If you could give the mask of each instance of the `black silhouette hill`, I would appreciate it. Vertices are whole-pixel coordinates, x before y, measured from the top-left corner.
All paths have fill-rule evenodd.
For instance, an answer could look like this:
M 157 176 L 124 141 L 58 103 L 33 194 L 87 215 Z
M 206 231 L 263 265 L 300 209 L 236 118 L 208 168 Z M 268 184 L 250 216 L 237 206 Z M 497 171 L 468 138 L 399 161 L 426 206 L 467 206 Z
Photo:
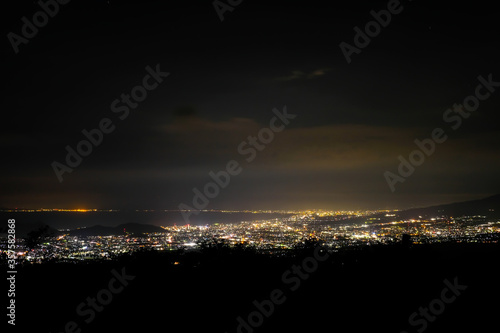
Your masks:
M 425 217 L 446 216 L 450 217 L 467 216 L 475 216 L 480 215 L 490 219 L 500 218 L 500 194 L 481 199 L 434 206 L 422 208 L 417 208 L 401 211 L 398 215 L 402 218 L 408 219 L 409 218 L 417 218 L 420 216 Z

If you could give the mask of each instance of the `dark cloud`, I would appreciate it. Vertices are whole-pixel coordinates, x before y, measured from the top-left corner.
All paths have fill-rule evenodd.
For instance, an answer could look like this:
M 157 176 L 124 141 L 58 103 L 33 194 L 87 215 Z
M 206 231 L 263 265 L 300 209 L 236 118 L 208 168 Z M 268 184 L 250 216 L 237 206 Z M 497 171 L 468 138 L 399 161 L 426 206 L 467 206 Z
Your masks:
M 181 106 L 183 107 L 178 107 L 178 108 L 174 110 L 174 115 L 175 117 L 184 118 L 194 117 L 197 113 L 196 108 L 192 106 Z
M 191 200 L 193 187 L 201 187 L 209 180 L 208 171 L 222 170 L 230 159 L 242 160 L 243 171 L 211 204 L 211 208 L 357 208 L 400 207 L 472 198 L 498 192 L 499 92 L 494 93 L 454 132 L 443 120 L 443 112 L 474 92 L 479 74 L 500 81 L 496 18 L 490 3 L 432 3 L 425 0 L 406 4 L 405 9 L 348 64 L 338 46 L 341 41 L 353 43 L 355 25 L 362 27 L 371 19 L 370 11 L 384 8 L 387 1 L 328 4 L 318 1 L 243 2 L 221 23 L 210 2 L 166 3 L 161 1 L 73 2 L 65 6 L 16 56 L 6 38 L 1 52 L 6 59 L 1 66 L 5 84 L 1 105 L 5 119 L 0 123 L 0 146 L 2 150 L 0 207 L 101 207 L 176 208 L 179 203 Z M 436 147 L 436 151 L 392 194 L 382 173 L 397 170 L 399 154 L 407 157 L 415 148 L 414 140 L 428 138 L 435 127 L 447 128 L 448 141 Z M 60 183 L 50 165 L 54 160 L 64 162 L 66 144 L 74 147 L 83 139 L 82 130 L 96 128 L 103 117 L 112 119 L 117 128 Z M 240 143 L 269 125 L 273 109 L 285 106 L 297 117 L 249 164 L 236 150 Z M 147 67 L 156 65 L 171 73 L 137 108 L 131 110 L 128 118 L 122 121 L 110 109 L 111 102 L 141 83 Z M 37 11 L 37 3 L 15 2 L 3 21 L 4 34 L 21 29 L 21 18 Z

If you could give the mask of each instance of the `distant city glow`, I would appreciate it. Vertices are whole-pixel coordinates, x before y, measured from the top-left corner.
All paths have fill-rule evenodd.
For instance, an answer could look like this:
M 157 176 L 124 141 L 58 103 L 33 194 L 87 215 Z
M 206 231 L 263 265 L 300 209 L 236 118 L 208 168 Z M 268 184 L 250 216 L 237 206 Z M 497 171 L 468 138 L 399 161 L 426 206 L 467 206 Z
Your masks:
M 321 211 L 307 210 L 285 218 L 277 218 L 255 221 L 246 221 L 235 223 L 217 223 L 206 225 L 162 226 L 162 232 L 148 233 L 140 236 L 127 233 L 111 236 L 90 236 L 84 237 L 72 236 L 68 233 L 54 237 L 46 237 L 43 242 L 30 252 L 23 238 L 18 238 L 16 255 L 18 259 L 23 259 L 34 262 L 50 259 L 65 261 L 104 259 L 110 260 L 118 255 L 145 249 L 164 251 L 172 251 L 180 249 L 196 250 L 205 242 L 222 242 L 228 246 L 242 246 L 251 248 L 263 253 L 278 255 L 303 243 L 305 239 L 313 239 L 333 250 L 381 244 L 393 244 L 401 242 L 403 233 L 410 235 L 412 244 L 427 244 L 448 242 L 499 243 L 500 221 L 487 221 L 484 215 L 455 217 L 435 216 L 424 218 L 403 220 L 399 218 L 397 211 Z M 7 244 L 5 236 L 0 245 L 0 253 L 7 253 Z

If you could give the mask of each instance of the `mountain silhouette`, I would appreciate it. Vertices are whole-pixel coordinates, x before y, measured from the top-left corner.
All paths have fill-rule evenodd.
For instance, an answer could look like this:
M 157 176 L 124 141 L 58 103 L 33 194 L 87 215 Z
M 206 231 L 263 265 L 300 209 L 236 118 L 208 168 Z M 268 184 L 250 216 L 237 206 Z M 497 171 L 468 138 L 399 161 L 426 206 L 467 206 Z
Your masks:
M 500 218 L 500 194 L 481 199 L 434 206 L 422 208 L 417 208 L 401 211 L 398 215 L 402 218 L 418 218 L 419 216 L 426 217 L 443 216 L 455 217 L 467 215 L 481 215 L 491 219 L 496 218 Z

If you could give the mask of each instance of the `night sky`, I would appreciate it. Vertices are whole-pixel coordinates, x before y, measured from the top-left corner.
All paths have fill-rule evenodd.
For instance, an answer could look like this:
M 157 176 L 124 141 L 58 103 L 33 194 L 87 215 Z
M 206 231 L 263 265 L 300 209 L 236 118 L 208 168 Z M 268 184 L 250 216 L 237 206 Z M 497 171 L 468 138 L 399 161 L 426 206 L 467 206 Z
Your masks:
M 53 208 L 178 209 L 180 202 L 191 206 L 195 187 L 201 190 L 211 179 L 208 173 L 225 169 L 228 161 L 237 160 L 242 170 L 205 208 L 210 209 L 368 209 L 413 207 L 479 198 L 500 192 L 499 126 L 500 86 L 481 102 L 478 108 L 455 129 L 442 118 L 446 111 L 475 93 L 479 76 L 500 83 L 498 11 L 494 3 L 483 1 L 456 2 L 402 1 L 399 14 L 393 14 L 390 22 L 347 62 L 339 45 L 343 42 L 354 45 L 355 27 L 364 30 L 365 24 L 373 19 L 369 12 L 387 9 L 388 1 L 358 1 L 338 3 L 330 1 L 243 1 L 225 14 L 222 22 L 211 1 L 72 1 L 64 5 L 28 42 L 19 44 L 17 55 L 7 35 L 11 32 L 21 36 L 24 15 L 31 21 L 40 7 L 34 0 L 4 5 L 2 12 L 2 69 L 3 87 L 0 143 L 2 151 L 0 182 L 0 207 Z M 383 172 L 398 173 L 399 155 L 407 159 L 416 147 L 414 140 L 429 139 L 434 128 L 442 128 L 447 137 L 404 182 L 398 182 L 392 192 Z M 111 120 L 113 129 L 71 173 L 64 173 L 60 182 L 52 166 L 54 161 L 65 165 L 68 144 L 73 150 L 84 137 L 82 130 L 94 130 L 105 117 Z M 250 136 L 256 136 L 284 106 L 289 114 L 297 115 L 248 163 L 237 147 Z M 148 68 L 167 73 L 145 99 L 127 111 L 113 112 L 111 104 L 142 83 Z

